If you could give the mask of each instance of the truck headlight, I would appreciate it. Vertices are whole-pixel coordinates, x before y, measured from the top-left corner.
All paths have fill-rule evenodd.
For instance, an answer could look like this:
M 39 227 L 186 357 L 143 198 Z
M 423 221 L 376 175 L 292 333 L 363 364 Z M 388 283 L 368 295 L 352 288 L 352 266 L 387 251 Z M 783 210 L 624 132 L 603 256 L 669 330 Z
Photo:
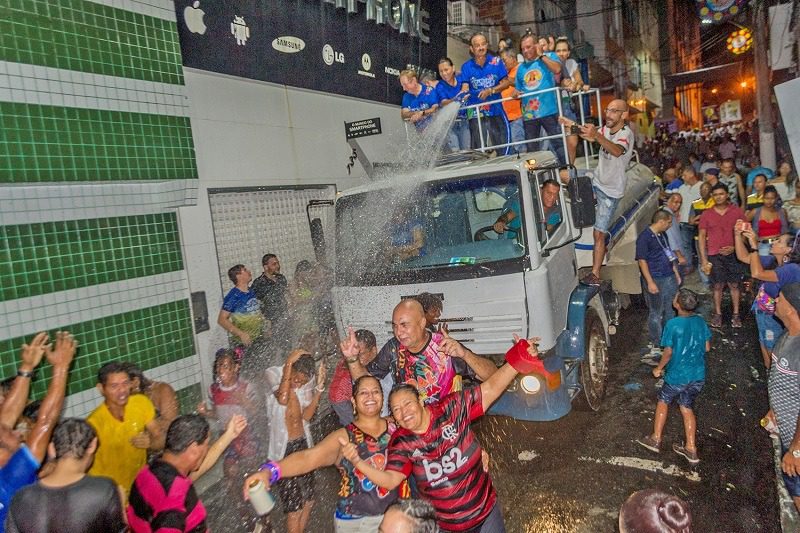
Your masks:
M 524 375 L 520 380 L 520 386 L 525 393 L 530 394 L 536 394 L 540 392 L 542 388 L 542 383 L 538 376 L 534 375 Z

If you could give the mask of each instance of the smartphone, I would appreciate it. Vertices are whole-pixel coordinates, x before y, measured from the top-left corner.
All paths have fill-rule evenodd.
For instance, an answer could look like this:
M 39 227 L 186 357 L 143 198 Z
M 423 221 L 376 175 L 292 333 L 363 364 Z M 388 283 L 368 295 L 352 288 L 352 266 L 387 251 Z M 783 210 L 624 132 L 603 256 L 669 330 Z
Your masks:
M 581 132 L 580 126 L 577 124 L 573 123 L 570 127 L 570 134 L 575 135 L 579 135 Z

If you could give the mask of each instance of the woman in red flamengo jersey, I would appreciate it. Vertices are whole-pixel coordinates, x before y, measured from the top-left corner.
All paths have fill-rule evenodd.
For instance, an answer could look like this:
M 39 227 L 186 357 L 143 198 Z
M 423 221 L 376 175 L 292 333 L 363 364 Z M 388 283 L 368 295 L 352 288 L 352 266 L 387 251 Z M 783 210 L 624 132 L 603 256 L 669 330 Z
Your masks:
M 342 455 L 353 463 L 369 480 L 386 489 L 393 489 L 409 476 L 413 475 L 420 494 L 435 507 L 438 525 L 443 532 L 460 532 L 501 533 L 505 531 L 501 510 L 489 474 L 482 468 L 481 447 L 470 427 L 470 422 L 484 414 L 489 407 L 505 390 L 518 372 L 507 362 L 479 386 L 452 393 L 437 402 L 426 405 L 420 400 L 415 388 L 407 384 L 396 385 L 389 397 L 390 410 L 400 427 L 393 435 L 389 445 L 386 470 L 380 470 L 359 458 L 355 444 L 341 438 Z M 529 339 L 528 356 L 538 358 L 537 338 Z

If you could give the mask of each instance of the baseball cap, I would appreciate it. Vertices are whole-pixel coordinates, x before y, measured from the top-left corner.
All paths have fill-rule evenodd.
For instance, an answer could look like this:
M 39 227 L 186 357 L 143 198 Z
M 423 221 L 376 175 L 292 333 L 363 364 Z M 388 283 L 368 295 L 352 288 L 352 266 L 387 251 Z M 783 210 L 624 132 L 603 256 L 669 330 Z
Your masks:
M 707 174 L 715 176 L 718 176 L 720 172 L 718 168 L 713 167 L 711 168 L 706 169 L 704 173 Z
M 786 301 L 800 313 L 800 282 L 796 282 L 785 285 L 781 288 L 780 295 L 781 296 L 786 299 Z

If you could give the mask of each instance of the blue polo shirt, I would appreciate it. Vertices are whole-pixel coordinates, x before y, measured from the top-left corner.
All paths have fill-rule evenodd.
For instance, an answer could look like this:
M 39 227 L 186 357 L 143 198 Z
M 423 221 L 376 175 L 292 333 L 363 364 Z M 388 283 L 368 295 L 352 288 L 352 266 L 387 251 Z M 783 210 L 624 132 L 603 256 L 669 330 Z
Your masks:
M 534 61 L 527 61 L 520 64 L 517 71 L 515 82 L 515 87 L 520 93 L 524 93 L 552 88 L 556 86 L 554 75 L 541 58 Z M 522 98 L 521 102 L 524 120 L 530 120 L 549 116 L 558 113 L 556 90 L 551 92 Z M 547 53 L 548 58 L 553 59 L 551 53 Z M 554 60 L 560 62 L 556 55 Z
M 461 68 L 461 79 L 469 84 L 470 96 L 466 105 L 471 105 L 500 100 L 502 96 L 498 93 L 488 96 L 486 100 L 479 100 L 478 95 L 481 91 L 495 87 L 508 76 L 507 69 L 500 58 L 488 54 L 483 66 L 479 66 L 473 59 L 466 61 Z M 502 116 L 504 112 L 500 103 L 487 104 L 478 108 L 482 116 Z M 468 118 L 477 118 L 476 107 L 467 111 Z
M 37 474 L 40 464 L 25 445 L 21 445 L 4 466 L 0 470 L 0 533 L 4 531 L 5 520 L 7 515 L 11 500 L 18 490 L 26 486 L 35 483 L 37 479 Z
M 635 260 L 644 260 L 647 262 L 651 276 L 654 278 L 661 278 L 674 275 L 671 262 L 667 255 L 667 251 L 671 249 L 669 241 L 665 233 L 659 234 L 654 233 L 649 227 L 637 237 Z
M 421 83 L 422 89 L 417 96 L 407 92 L 404 93 L 402 101 L 402 108 L 412 111 L 424 111 L 438 104 L 438 100 L 435 88 L 429 86 Z M 428 115 L 418 122 L 414 123 L 415 127 L 419 130 L 424 129 L 431 121 L 434 115 Z
M 455 78 L 456 85 L 452 86 L 443 80 L 440 80 L 436 87 L 436 96 L 440 106 L 443 100 L 454 100 L 461 92 L 461 87 L 464 82 L 461 78 L 460 72 Z M 467 113 L 463 110 L 460 110 L 458 114 L 458 118 L 465 118 Z

